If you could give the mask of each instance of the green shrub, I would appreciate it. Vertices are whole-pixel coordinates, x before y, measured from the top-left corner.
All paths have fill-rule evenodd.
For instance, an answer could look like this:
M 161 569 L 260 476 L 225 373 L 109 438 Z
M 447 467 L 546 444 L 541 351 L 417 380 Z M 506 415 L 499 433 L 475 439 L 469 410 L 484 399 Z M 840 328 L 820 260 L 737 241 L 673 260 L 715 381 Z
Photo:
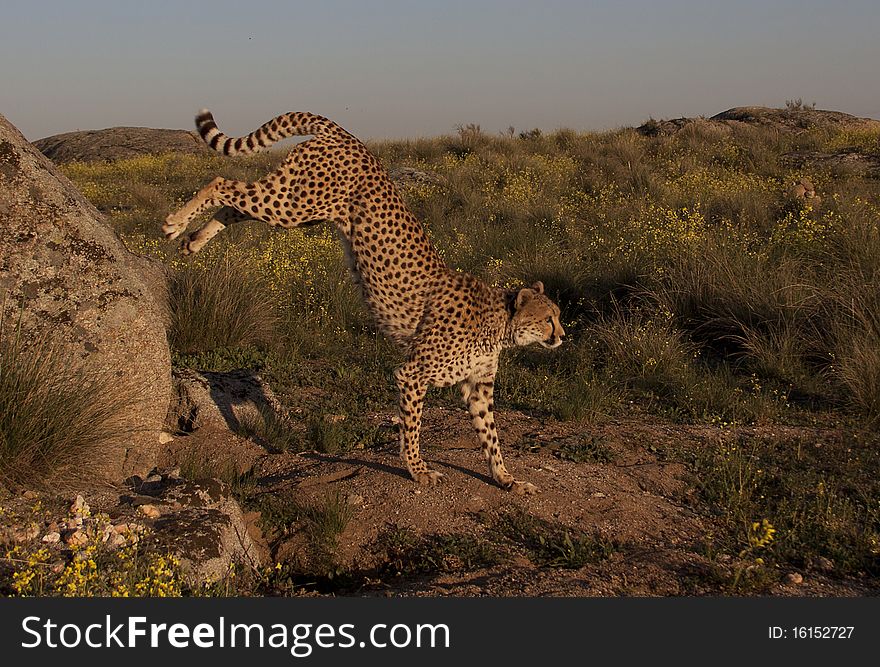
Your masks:
M 174 350 L 184 353 L 211 351 L 220 348 L 232 348 L 272 342 L 275 333 L 277 317 L 271 292 L 263 278 L 257 274 L 245 260 L 237 257 L 231 250 L 216 257 L 208 256 L 186 263 L 170 272 L 169 287 L 171 322 L 168 337 Z
M 9 486 L 39 486 L 89 477 L 102 450 L 119 445 L 129 430 L 127 418 L 136 400 L 134 389 L 110 372 L 97 368 L 93 364 L 76 360 L 70 352 L 46 339 L 38 340 L 25 349 L 17 331 L 9 331 L 0 318 L 0 483 Z

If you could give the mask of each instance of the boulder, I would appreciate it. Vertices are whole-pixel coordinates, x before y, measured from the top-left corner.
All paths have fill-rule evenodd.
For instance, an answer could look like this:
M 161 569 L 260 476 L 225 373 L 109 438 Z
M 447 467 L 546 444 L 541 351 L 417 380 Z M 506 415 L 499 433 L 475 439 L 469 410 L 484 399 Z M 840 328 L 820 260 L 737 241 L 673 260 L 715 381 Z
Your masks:
M 146 472 L 155 465 L 161 431 L 171 397 L 170 354 L 166 336 L 163 274 L 150 261 L 129 252 L 98 212 L 53 165 L 31 144 L 0 114 L 0 302 L 5 322 L 20 322 L 20 337 L 25 346 L 47 338 L 67 349 L 71 356 L 118 378 L 120 386 L 130 387 L 128 433 L 107 451 L 98 452 L 97 461 L 82 461 L 83 468 L 114 481 Z
M 268 385 L 260 376 L 249 370 L 243 369 L 222 373 L 175 368 L 172 373 L 175 396 L 169 411 L 168 423 L 175 424 L 180 431 L 189 433 L 202 429 L 240 431 L 241 425 L 249 420 L 270 414 L 282 422 L 287 422 L 285 410 Z
M 126 159 L 152 154 L 174 153 L 179 154 L 207 155 L 213 153 L 195 132 L 180 130 L 133 127 L 115 127 L 98 130 L 75 131 L 51 136 L 35 141 L 34 145 L 45 155 L 57 164 L 61 164 L 75 161 L 86 162 Z
M 157 543 L 176 556 L 185 575 L 195 584 L 222 580 L 234 565 L 243 564 L 258 568 L 268 563 L 271 559 L 268 546 L 259 527 L 259 513 L 244 513 L 227 484 L 217 479 L 186 480 L 171 471 L 150 476 L 158 479 L 150 483 L 141 482 L 136 478 L 128 481 L 136 496 L 122 496 L 121 502 L 139 506 L 138 510 L 149 519 L 148 526 Z
M 797 133 L 812 129 L 842 130 L 847 129 L 880 129 L 880 121 L 873 119 L 853 116 L 842 112 L 815 109 L 810 107 L 782 109 L 756 106 L 732 108 L 708 118 L 698 117 L 686 117 L 660 120 L 650 119 L 635 130 L 645 136 L 672 136 L 687 128 L 691 128 L 728 133 L 736 128 L 749 127 L 765 128 L 784 134 Z

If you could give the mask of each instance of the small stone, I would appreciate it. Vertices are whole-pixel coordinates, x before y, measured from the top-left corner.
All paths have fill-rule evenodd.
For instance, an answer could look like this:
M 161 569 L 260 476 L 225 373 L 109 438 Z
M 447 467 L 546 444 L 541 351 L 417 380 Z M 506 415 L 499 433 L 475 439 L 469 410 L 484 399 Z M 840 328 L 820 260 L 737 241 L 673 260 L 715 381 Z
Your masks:
M 160 444 L 163 445 L 167 444 L 173 441 L 173 437 L 169 432 L 161 431 L 158 439 Z
M 51 566 L 51 570 L 53 574 L 61 574 L 64 570 L 67 564 L 63 561 L 55 561 Z
M 554 466 L 547 464 L 543 464 L 542 467 L 545 470 L 553 473 L 557 473 L 558 471 Z
M 829 559 L 825 557 L 821 556 L 816 559 L 816 565 L 818 569 L 824 571 L 828 572 L 834 570 L 834 563 Z
M 48 544 L 54 544 L 59 542 L 61 537 L 60 533 L 56 531 L 52 531 L 43 536 L 42 542 Z
M 76 530 L 67 534 L 64 539 L 65 543 L 71 546 L 77 547 L 78 546 L 84 546 L 88 541 L 88 536 L 83 530 Z
M 70 508 L 70 514 L 74 516 L 81 516 L 89 514 L 89 507 L 86 503 L 84 497 L 81 495 L 77 495 Z
M 115 534 L 114 527 L 108 524 L 104 526 L 101 532 L 101 541 L 105 543 Z
M 363 506 L 364 502 L 363 496 L 359 494 L 349 494 L 347 498 L 347 504 L 355 506 Z
M 419 495 L 421 494 L 421 490 L 417 488 L 417 489 L 414 490 L 414 495 Z
M 40 526 L 35 523 L 32 523 L 28 525 L 15 528 L 12 535 L 14 542 L 27 542 L 37 538 L 41 532 Z
M 25 499 L 32 500 L 39 498 L 39 494 L 36 492 L 32 490 L 28 490 L 23 493 L 23 496 Z
M 124 546 L 126 543 L 126 539 L 124 535 L 116 533 L 114 533 L 108 540 L 109 545 L 114 548 L 118 548 Z
M 348 415 L 342 414 L 324 414 L 324 421 L 328 423 L 338 423 L 346 420 Z
M 142 514 L 148 518 L 154 519 L 161 516 L 161 511 L 154 505 L 148 504 L 138 506 L 138 511 Z
M 596 498 L 605 498 L 606 496 L 607 495 L 601 492 L 595 492 L 591 494 L 591 497 Z
M 479 512 L 485 509 L 485 502 L 483 498 L 477 495 L 472 495 L 467 501 L 465 507 L 466 511 L 473 513 Z
M 75 530 L 79 528 L 83 525 L 83 517 L 75 517 L 67 520 L 64 524 L 68 530 Z
M 793 572 L 786 575 L 785 579 L 785 583 L 793 585 L 798 585 L 803 583 L 803 576 L 799 573 Z

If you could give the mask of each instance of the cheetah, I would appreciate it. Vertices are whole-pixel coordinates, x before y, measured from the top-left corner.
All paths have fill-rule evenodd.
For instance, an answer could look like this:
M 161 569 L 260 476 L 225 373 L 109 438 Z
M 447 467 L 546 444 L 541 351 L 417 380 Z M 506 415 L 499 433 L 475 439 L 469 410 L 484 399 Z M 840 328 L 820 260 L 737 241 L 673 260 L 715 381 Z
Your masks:
M 413 480 L 424 485 L 435 485 L 445 475 L 428 467 L 419 453 L 420 425 L 424 399 L 429 385 L 445 387 L 458 383 L 494 482 L 518 494 L 536 493 L 536 485 L 514 479 L 504 465 L 494 417 L 493 388 L 501 350 L 536 343 L 548 348 L 557 348 L 565 335 L 558 306 L 546 296 L 541 282 L 514 291 L 490 286 L 479 278 L 449 269 L 433 246 L 421 224 L 409 210 L 382 165 L 359 140 L 328 118 L 304 112 L 293 112 L 276 117 L 245 137 L 230 138 L 219 130 L 210 111 L 203 110 L 195 117 L 199 135 L 214 150 L 228 156 L 252 153 L 268 147 L 286 137 L 311 135 L 310 139 L 295 146 L 278 169 L 253 183 L 215 178 L 180 209 L 167 217 L 162 229 L 168 239 L 177 239 L 198 214 L 221 207 L 205 225 L 181 241 L 181 253 L 194 254 L 227 226 L 252 219 L 284 227 L 297 227 L 331 220 L 335 225 L 353 276 L 379 329 L 405 352 L 405 362 L 393 373 L 399 390 L 399 441 L 401 458 Z

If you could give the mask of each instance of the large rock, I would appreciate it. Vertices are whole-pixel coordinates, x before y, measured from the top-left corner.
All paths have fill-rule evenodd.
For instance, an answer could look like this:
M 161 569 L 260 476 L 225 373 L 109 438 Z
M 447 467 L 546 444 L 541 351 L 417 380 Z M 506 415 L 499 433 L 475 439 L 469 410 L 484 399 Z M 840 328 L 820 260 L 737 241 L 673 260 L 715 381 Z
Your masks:
M 140 514 L 148 518 L 147 524 L 157 543 L 177 557 L 184 573 L 195 584 L 220 580 L 229 574 L 231 565 L 243 564 L 259 568 L 270 560 L 269 550 L 258 524 L 259 513 L 245 513 L 232 495 L 228 486 L 220 480 L 207 478 L 195 481 L 182 478 L 174 472 L 153 474 L 145 480 L 135 478 L 129 481 L 135 494 L 121 497 L 122 502 L 137 507 Z
M 213 153 L 196 133 L 190 131 L 136 127 L 115 127 L 106 129 L 69 132 L 40 139 L 34 142 L 35 146 L 55 163 L 60 164 L 76 161 L 86 162 L 97 161 L 111 161 L 136 157 L 144 155 L 168 153 L 205 155 Z
M 169 410 L 168 423 L 175 424 L 178 429 L 187 433 L 206 428 L 239 432 L 243 423 L 262 418 L 269 414 L 283 422 L 287 421 L 285 410 L 267 383 L 252 371 L 241 369 L 223 373 L 174 368 L 171 379 L 176 393 Z
M 647 136 L 671 136 L 688 127 L 723 133 L 728 133 L 738 127 L 757 127 L 771 129 L 783 134 L 796 133 L 812 129 L 828 129 L 832 130 L 855 129 L 880 129 L 880 120 L 853 116 L 842 112 L 815 109 L 808 107 L 784 109 L 754 106 L 732 108 L 708 118 L 698 117 L 688 117 L 660 120 L 652 119 L 635 129 L 641 134 Z
M 77 357 L 117 375 L 120 385 L 131 386 L 130 433 L 110 451 L 101 452 L 99 461 L 83 461 L 87 468 L 115 480 L 152 469 L 159 449 L 159 435 L 171 397 L 170 355 L 166 337 L 162 274 L 145 259 L 129 253 L 92 204 L 0 114 L 0 293 L 5 322 L 21 321 L 21 339 L 30 342 L 44 335 L 61 342 Z

